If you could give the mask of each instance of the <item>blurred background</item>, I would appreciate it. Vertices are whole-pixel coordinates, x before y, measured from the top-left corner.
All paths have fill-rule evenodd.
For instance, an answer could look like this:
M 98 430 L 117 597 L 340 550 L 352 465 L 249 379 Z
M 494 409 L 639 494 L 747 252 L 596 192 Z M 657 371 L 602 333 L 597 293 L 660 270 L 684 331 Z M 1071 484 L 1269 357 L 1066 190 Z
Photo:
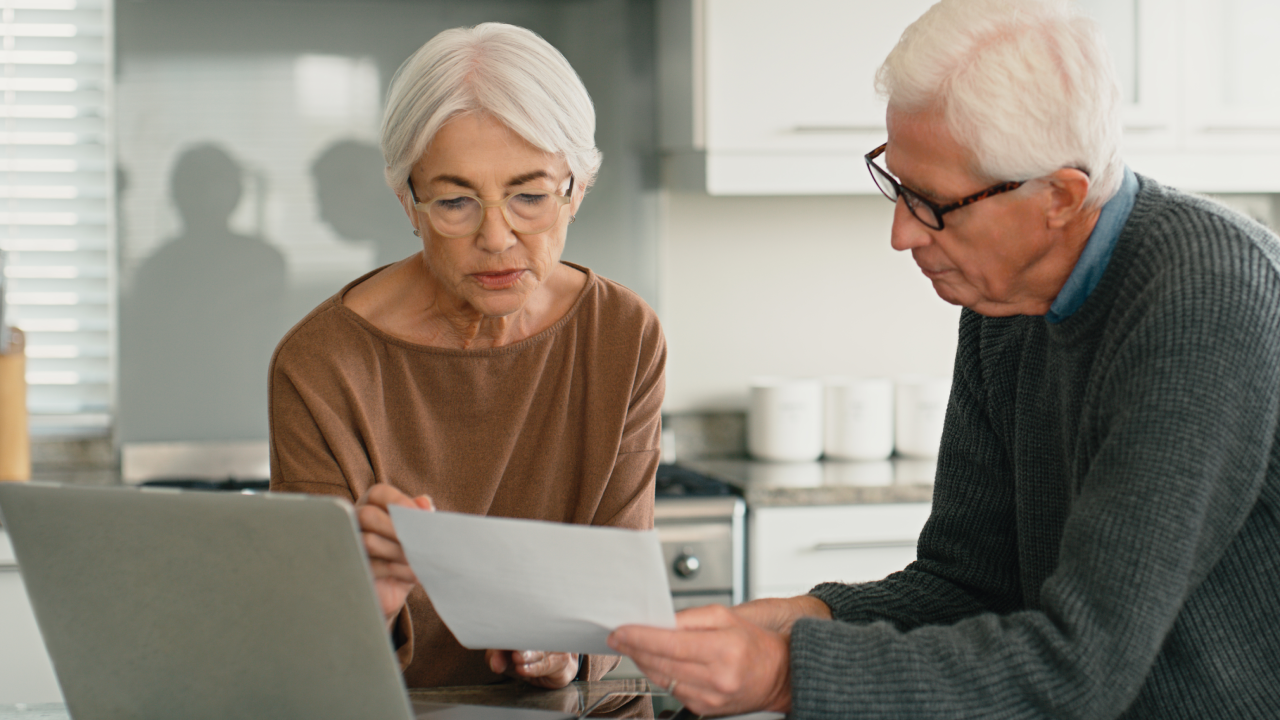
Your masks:
M 669 339 L 667 415 L 744 411 L 754 375 L 947 376 L 959 311 L 939 301 L 911 261 L 887 246 L 891 208 L 867 179 L 860 156 L 884 140 L 883 107 L 870 86 L 874 70 L 903 28 L 931 3 L 834 0 L 238 0 L 0 0 L 5 130 L 1 135 L 4 210 L 0 216 L 9 322 L 26 331 L 29 423 L 38 438 L 100 438 L 114 452 L 129 443 L 266 440 L 266 364 L 279 337 L 309 310 L 361 273 L 414 252 L 418 242 L 382 178 L 377 138 L 384 92 L 399 62 L 441 29 L 496 20 L 527 26 L 559 48 L 581 75 L 595 103 L 603 169 L 571 231 L 566 256 L 634 289 L 659 311 Z M 1280 6 L 1266 0 L 1081 0 L 1105 28 L 1126 92 L 1126 155 L 1133 168 L 1185 189 L 1212 194 L 1269 224 L 1280 181 L 1280 87 L 1268 76 L 1280 59 L 1268 30 L 1280 26 Z

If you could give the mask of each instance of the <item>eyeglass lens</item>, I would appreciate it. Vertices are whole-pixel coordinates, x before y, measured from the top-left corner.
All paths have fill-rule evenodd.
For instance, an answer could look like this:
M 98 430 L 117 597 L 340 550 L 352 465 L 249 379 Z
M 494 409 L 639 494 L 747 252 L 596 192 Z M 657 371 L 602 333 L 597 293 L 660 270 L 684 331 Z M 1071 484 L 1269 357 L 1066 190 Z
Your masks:
M 940 229 L 941 223 L 934 210 L 909 190 L 900 186 L 896 181 L 872 161 L 868 159 L 867 163 L 874 181 L 882 193 L 891 201 L 896 202 L 900 194 L 908 209 L 920 222 L 933 229 Z
M 555 223 L 562 205 L 555 196 L 547 193 L 519 193 L 507 197 L 501 204 L 503 214 L 515 232 L 525 234 L 537 234 L 550 229 Z M 485 207 L 477 197 L 459 194 L 438 197 L 432 200 L 428 208 L 428 214 L 433 225 L 440 233 L 453 236 L 469 235 L 478 231 L 483 222 Z

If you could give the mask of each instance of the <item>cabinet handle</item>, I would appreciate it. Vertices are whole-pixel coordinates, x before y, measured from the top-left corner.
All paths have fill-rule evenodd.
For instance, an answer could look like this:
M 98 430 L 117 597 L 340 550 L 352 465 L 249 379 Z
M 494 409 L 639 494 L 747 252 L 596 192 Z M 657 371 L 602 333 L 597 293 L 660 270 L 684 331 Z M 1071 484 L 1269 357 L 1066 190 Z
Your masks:
M 815 125 L 811 126 L 795 126 L 790 131 L 795 134 L 845 134 L 868 133 L 877 132 L 882 133 L 886 130 L 883 126 L 863 125 L 854 125 L 844 126 L 834 125 L 830 126 L 820 125 Z
M 1280 129 L 1275 126 L 1259 124 L 1217 125 L 1210 124 L 1202 127 L 1201 130 L 1208 133 L 1228 135 L 1235 134 L 1276 134 Z
M 847 550 L 870 549 L 901 548 L 914 548 L 918 545 L 915 539 L 902 539 L 900 540 L 862 541 L 828 542 L 817 543 L 812 549 L 817 552 Z

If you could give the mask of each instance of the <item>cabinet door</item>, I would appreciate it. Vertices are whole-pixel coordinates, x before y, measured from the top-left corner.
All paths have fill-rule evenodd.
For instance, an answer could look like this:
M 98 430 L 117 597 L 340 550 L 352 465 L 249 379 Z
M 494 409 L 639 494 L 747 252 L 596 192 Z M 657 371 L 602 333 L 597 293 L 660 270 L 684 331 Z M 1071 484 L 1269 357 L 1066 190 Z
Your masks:
M 783 4 L 769 0 L 705 0 L 706 103 L 706 142 L 708 151 L 869 151 L 868 141 L 883 142 L 885 105 L 875 95 L 873 84 L 876 71 L 904 28 L 933 4 L 933 0 L 898 0 L 875 3 L 851 3 L 846 0 L 792 0 Z
M 1169 0 L 1076 0 L 1078 6 L 1098 22 L 1104 34 L 1122 88 L 1124 107 L 1124 150 L 1170 150 L 1179 142 L 1180 123 L 1178 118 L 1177 91 L 1183 66 L 1177 49 L 1179 18 Z
M 749 517 L 748 580 L 749 598 L 791 596 L 805 593 L 815 585 L 824 582 L 863 582 L 876 580 L 903 568 L 915 559 L 918 536 L 929 514 L 930 503 L 902 503 L 836 506 L 768 507 L 753 509 Z
M 1233 151 L 1280 150 L 1280 83 L 1275 82 L 1276 68 L 1280 66 L 1280 43 L 1276 43 L 1276 31 L 1280 26 L 1280 3 L 1275 0 L 1183 0 L 1186 4 L 1185 51 L 1187 80 L 1184 105 L 1189 128 L 1188 144 L 1191 149 Z

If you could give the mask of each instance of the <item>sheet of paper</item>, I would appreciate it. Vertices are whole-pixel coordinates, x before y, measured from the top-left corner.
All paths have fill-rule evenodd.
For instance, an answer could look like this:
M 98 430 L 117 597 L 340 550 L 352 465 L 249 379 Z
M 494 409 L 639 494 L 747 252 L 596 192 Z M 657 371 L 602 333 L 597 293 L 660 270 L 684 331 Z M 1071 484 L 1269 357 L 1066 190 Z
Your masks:
M 657 531 L 644 531 L 416 510 L 393 506 L 390 514 L 410 564 L 444 623 L 464 647 L 476 649 L 534 650 L 615 655 L 605 642 L 609 633 L 624 623 L 675 628 L 674 610 Z

